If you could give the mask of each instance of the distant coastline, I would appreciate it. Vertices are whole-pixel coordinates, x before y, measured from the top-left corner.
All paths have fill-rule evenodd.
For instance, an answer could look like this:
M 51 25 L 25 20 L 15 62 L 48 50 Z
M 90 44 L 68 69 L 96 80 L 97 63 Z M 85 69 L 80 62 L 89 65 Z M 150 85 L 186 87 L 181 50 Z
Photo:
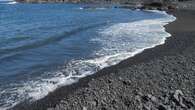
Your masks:
M 16 2 L 25 3 L 83 3 L 98 4 L 102 5 L 105 4 L 120 4 L 122 8 L 131 8 L 135 9 L 133 8 L 144 9 L 164 10 L 171 9 L 175 9 L 176 7 L 176 3 L 179 3 L 171 0 L 15 0 Z

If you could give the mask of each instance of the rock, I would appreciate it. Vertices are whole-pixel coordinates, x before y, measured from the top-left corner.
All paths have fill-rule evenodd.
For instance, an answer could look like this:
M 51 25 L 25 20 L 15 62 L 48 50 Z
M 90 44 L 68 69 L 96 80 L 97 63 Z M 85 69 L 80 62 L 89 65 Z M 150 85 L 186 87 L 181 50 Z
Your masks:
M 155 9 L 162 10 L 162 9 L 164 6 L 164 4 L 162 0 L 145 0 L 143 4 L 143 7 L 146 9 L 151 9 L 151 10 Z
M 151 110 L 151 107 L 146 105 L 144 105 L 143 108 L 143 110 Z
M 132 92 L 136 95 L 142 96 L 143 94 L 137 90 L 135 90 Z
M 141 103 L 141 99 L 140 96 L 136 95 L 135 98 L 135 100 L 139 103 Z
M 113 99 L 111 103 L 113 105 L 115 105 L 117 102 L 117 100 Z
M 154 103 L 158 103 L 158 102 L 157 98 L 153 96 L 150 94 L 148 94 L 148 98 L 150 98 L 150 100 Z
M 180 104 L 182 99 L 180 98 L 184 95 L 183 94 L 181 90 L 176 90 L 174 94 L 173 95 L 173 99 L 175 103 L 179 105 Z
M 194 67 L 193 65 L 192 70 L 195 71 L 195 66 Z
M 82 110 L 86 110 L 88 109 L 84 106 Z
M 130 85 L 131 83 L 131 81 L 129 80 L 125 80 L 123 81 L 122 81 L 124 85 Z
M 175 10 L 176 8 L 176 6 L 170 5 L 166 7 L 170 10 Z
M 193 88 L 193 95 L 195 95 L 195 88 Z
M 98 104 L 98 100 L 94 99 L 94 100 L 90 102 L 93 106 L 97 106 Z
M 168 110 L 166 106 L 161 104 L 158 106 L 158 110 Z
M 107 81 L 109 84 L 112 83 L 112 80 L 108 79 Z
M 169 96 L 166 95 L 164 98 L 164 102 L 165 104 L 169 104 L 170 100 L 169 101 Z
M 183 102 L 187 107 L 188 109 L 193 108 L 195 107 L 195 105 L 192 101 L 188 100 L 185 98 L 183 98 Z
M 131 103 L 129 99 L 128 98 L 124 98 L 123 101 L 125 106 L 129 107 Z
M 120 82 L 121 81 L 124 79 L 121 77 L 118 78 Z
M 108 110 L 104 107 L 102 107 L 101 110 Z
M 172 110 L 174 107 L 176 110 L 185 109 L 191 109 L 189 110 L 194 109 L 194 105 L 193 101 L 189 100 L 190 99 L 185 98 L 183 92 L 181 90 L 177 90 L 173 92 L 168 92 L 168 91 L 165 93 L 166 95 L 158 97 L 156 97 L 150 94 L 146 95 L 140 93 L 136 95 L 135 99 L 139 105 L 140 109 L 149 110 L 153 109 L 156 110 L 156 109 L 159 110 Z
M 142 96 L 143 103 L 144 102 L 148 102 L 149 100 L 150 99 L 146 96 Z

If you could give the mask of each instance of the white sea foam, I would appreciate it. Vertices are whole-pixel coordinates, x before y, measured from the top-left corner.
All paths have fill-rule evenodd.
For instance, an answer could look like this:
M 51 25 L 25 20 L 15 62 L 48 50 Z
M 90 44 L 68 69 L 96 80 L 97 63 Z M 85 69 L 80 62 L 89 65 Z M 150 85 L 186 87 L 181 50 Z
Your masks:
M 17 2 L 15 1 L 6 1 L 1 3 L 0 1 L 0 4 L 6 4 L 10 5 L 17 4 Z
M 18 2 L 15 1 L 11 1 L 13 2 L 9 2 L 6 4 L 16 4 Z
M 81 7 L 78 9 L 82 10 L 85 8 Z
M 90 10 L 88 9 L 93 10 L 104 10 L 108 8 L 100 7 L 101 8 L 97 7 L 81 7 L 78 9 L 82 10 L 86 9 Z
M 106 27 L 99 32 L 101 37 L 95 38 L 91 40 L 93 41 L 100 42 L 103 48 L 100 50 L 95 52 L 96 55 L 99 56 L 98 58 L 81 60 L 72 61 L 65 65 L 64 68 L 59 70 L 55 72 L 49 72 L 35 79 L 27 80 L 29 81 L 19 83 L 14 85 L 14 88 L 5 89 L 0 91 L 0 96 L 6 96 L 6 94 L 13 94 L 4 100 L 0 100 L 4 103 L 0 110 L 4 110 L 17 104 L 18 103 L 27 99 L 33 100 L 37 100 L 44 97 L 50 92 L 61 86 L 68 85 L 78 81 L 79 79 L 89 75 L 93 74 L 103 68 L 119 63 L 119 62 L 135 55 L 143 51 L 144 49 L 151 48 L 164 43 L 166 38 L 172 36 L 165 31 L 164 25 L 175 20 L 176 19 L 174 16 L 166 14 L 166 12 L 156 11 L 155 12 L 163 15 L 166 17 L 155 19 L 151 19 L 138 21 L 127 23 L 122 23 L 111 25 L 113 26 Z

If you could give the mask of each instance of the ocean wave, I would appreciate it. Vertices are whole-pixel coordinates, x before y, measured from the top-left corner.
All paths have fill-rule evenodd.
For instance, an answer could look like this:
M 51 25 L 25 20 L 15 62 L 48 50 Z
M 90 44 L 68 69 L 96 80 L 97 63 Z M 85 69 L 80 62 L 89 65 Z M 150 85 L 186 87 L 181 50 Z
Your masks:
M 170 22 L 172 22 L 176 19 L 174 16 L 166 14 L 165 12 L 157 12 L 157 11 L 153 13 L 157 13 L 162 14 L 166 17 L 161 18 L 138 21 L 127 23 L 118 23 L 100 30 L 99 29 L 99 33 L 102 37 L 91 39 L 93 41 L 100 42 L 103 48 L 93 53 L 100 57 L 91 59 L 75 60 L 71 61 L 63 67 L 57 71 L 53 72 L 47 72 L 41 76 L 27 81 L 21 81 L 20 83 L 14 84 L 14 86 L 10 85 L 8 86 L 12 88 L 7 88 L 0 90 L 0 96 L 8 98 L 1 98 L 0 101 L 3 105 L 0 109 L 4 109 L 8 107 L 12 107 L 22 101 L 27 100 L 33 101 L 45 97 L 49 93 L 58 88 L 62 86 L 71 84 L 77 82 L 81 78 L 91 75 L 104 68 L 110 66 L 117 64 L 121 61 L 133 56 L 141 52 L 145 49 L 151 48 L 164 43 L 167 37 L 172 36 L 166 32 L 164 26 Z M 135 40 L 140 42 L 134 42 Z M 130 50 L 129 47 L 133 47 Z
M 0 58 L 2 61 L 4 57 L 3 55 L 7 56 L 5 55 L 9 54 L 7 55 L 17 52 L 18 54 L 18 52 L 27 50 L 41 47 L 47 45 L 57 42 L 58 42 L 64 39 L 65 38 L 66 38 L 79 33 L 83 31 L 85 31 L 89 29 L 95 28 L 102 25 L 106 24 L 106 22 L 102 22 L 100 23 L 96 23 L 86 26 L 81 26 L 77 28 L 73 29 L 70 31 L 66 31 L 57 35 L 45 38 L 45 39 L 37 41 L 28 41 L 28 44 L 24 43 L 26 44 L 14 46 L 13 47 L 11 46 L 0 48 Z M 6 42 L 9 43 L 10 41 L 15 40 L 24 40 L 22 41 L 30 40 L 23 37 L 24 38 L 16 37 L 18 38 L 7 39 L 9 42 Z M 3 43 L 5 43 L 4 41 Z M 17 41 L 16 43 L 18 43 Z
M 86 7 L 81 7 L 78 9 L 83 10 L 104 10 L 108 8 L 104 7 L 100 7 L 88 6 L 84 6 Z
M 17 2 L 15 1 L 11 1 L 13 2 L 9 2 L 6 4 L 17 4 Z
M 5 4 L 10 5 L 17 4 L 19 2 L 13 1 L 2 1 L 4 2 L 0 2 L 0 4 Z

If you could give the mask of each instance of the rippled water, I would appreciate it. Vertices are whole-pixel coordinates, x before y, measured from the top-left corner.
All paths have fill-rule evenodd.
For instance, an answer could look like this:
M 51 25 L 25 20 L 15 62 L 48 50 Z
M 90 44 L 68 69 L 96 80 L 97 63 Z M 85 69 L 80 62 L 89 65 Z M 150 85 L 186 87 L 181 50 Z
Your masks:
M 163 12 L 153 11 L 144 11 L 114 8 L 111 7 L 107 8 L 98 7 L 93 5 L 73 4 L 16 4 L 4 2 L 0 3 L 0 109 L 4 109 L 12 106 L 24 100 L 35 100 L 43 97 L 58 87 L 76 82 L 78 79 L 94 73 L 102 68 L 113 65 L 142 51 L 146 48 L 150 48 L 163 43 L 166 38 L 171 35 L 164 30 L 164 25 L 175 20 L 176 18 Z

